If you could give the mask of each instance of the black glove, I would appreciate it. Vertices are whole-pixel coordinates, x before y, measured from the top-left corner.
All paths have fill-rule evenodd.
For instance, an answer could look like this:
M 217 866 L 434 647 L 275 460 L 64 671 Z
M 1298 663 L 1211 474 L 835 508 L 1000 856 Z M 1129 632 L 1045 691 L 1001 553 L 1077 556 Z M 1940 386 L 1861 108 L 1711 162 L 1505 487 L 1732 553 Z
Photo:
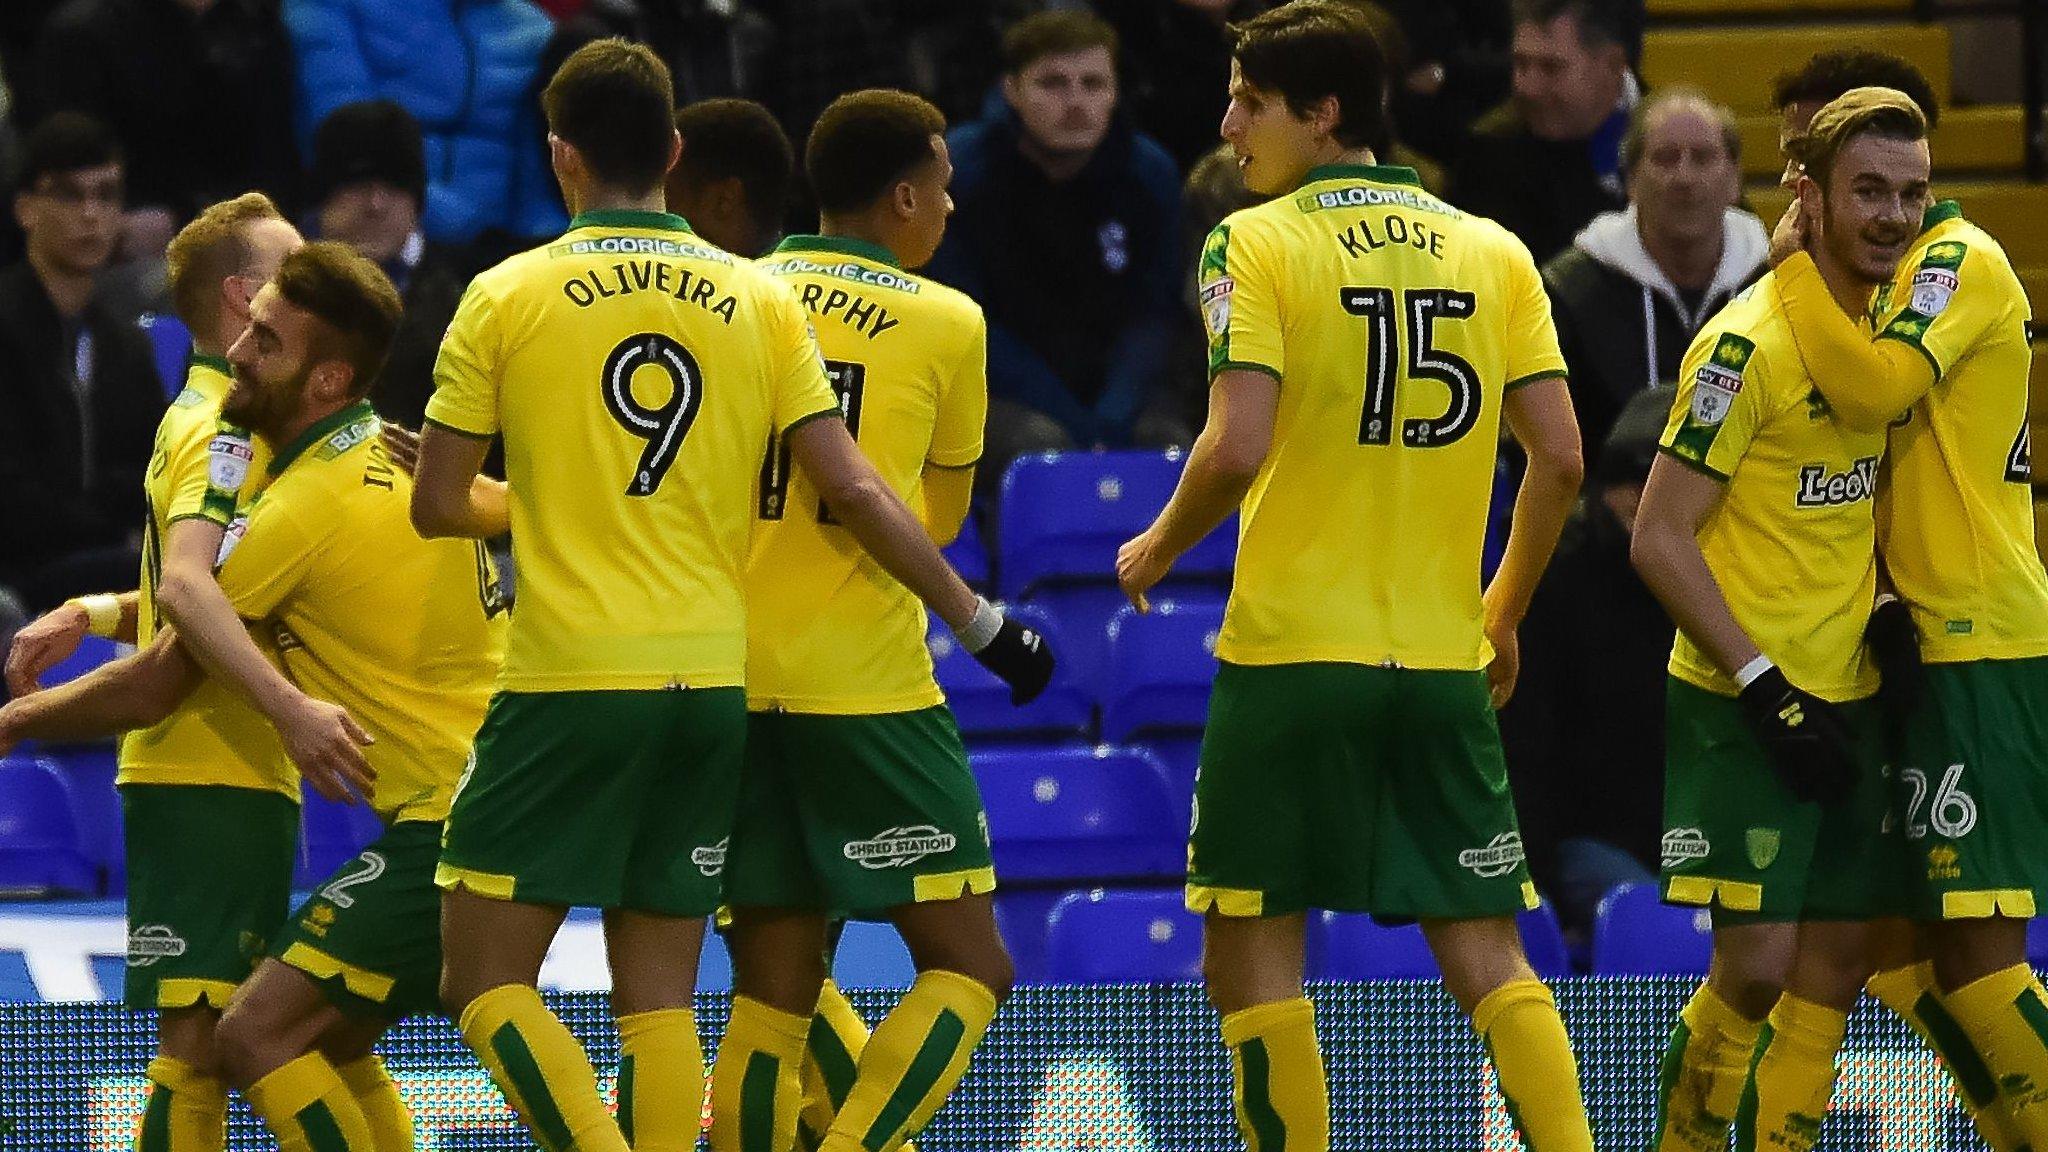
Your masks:
M 1908 606 L 1898 598 L 1888 598 L 1878 604 L 1869 617 L 1864 638 L 1882 676 L 1879 694 L 1888 748 L 1895 762 L 1902 757 L 1908 718 L 1925 696 L 1926 678 L 1921 658 L 1918 637 Z
M 1859 776 L 1853 735 L 1833 705 L 1793 686 L 1778 668 L 1772 667 L 1758 676 L 1738 695 L 1751 727 L 1768 756 L 1772 770 L 1786 790 L 1798 800 L 1831 805 L 1847 797 Z
M 1055 667 L 1054 655 L 1041 634 L 1003 615 L 983 599 L 973 621 L 956 634 L 963 646 L 979 663 L 1010 686 L 1012 705 L 1023 705 L 1038 697 L 1048 685 Z M 986 640 L 976 645 L 976 636 L 988 636 Z

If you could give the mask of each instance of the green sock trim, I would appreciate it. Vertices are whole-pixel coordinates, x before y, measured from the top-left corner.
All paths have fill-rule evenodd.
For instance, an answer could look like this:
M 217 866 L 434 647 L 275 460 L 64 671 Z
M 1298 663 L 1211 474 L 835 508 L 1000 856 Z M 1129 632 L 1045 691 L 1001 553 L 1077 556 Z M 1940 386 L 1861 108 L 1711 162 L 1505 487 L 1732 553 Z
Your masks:
M 575 1145 L 574 1139 L 529 1046 L 513 1023 L 507 1022 L 492 1035 L 490 1045 L 520 1099 L 524 1102 L 541 1139 L 552 1152 L 571 1152 Z
M 313 1152 L 350 1152 L 347 1141 L 328 1106 L 324 1102 L 316 1100 L 297 1113 L 294 1119 L 304 1133 Z
M 1775 1028 L 1767 1021 L 1761 1028 L 1758 1042 L 1753 1052 L 1734 1124 L 1734 1143 L 1736 1152 L 1757 1152 L 1757 1121 L 1760 1108 L 1757 1086 L 1757 1069 L 1775 1037 Z
M 1286 1126 L 1270 1100 L 1270 1061 L 1263 1039 L 1246 1040 L 1239 1048 L 1240 1060 L 1244 1079 L 1243 1090 L 1244 1109 L 1252 1131 L 1247 1134 L 1252 1152 L 1284 1152 L 1286 1145 Z
M 2030 985 L 2015 998 L 2014 1006 L 2020 1015 L 2044 1046 L 2048 1048 L 2048 1008 Z
M 1678 1083 L 1686 1051 L 1692 1038 L 1690 1027 L 1682 1018 L 1675 1026 L 1669 1038 L 1661 1061 L 1652 1130 L 1654 1147 L 1663 1141 L 1669 1120 L 1669 1105 Z
M 1949 1070 L 1958 1090 L 1973 1110 L 1982 1109 L 1996 1097 L 1998 1090 L 1996 1081 L 1967 1033 L 1932 992 L 1924 992 L 1914 1004 L 1914 1009 L 1926 1030 L 1930 1042 Z
M 149 1099 L 138 1131 L 137 1152 L 171 1152 L 169 1125 L 169 1114 L 174 1091 L 162 1082 L 152 1081 Z
M 635 1068 L 635 1057 L 629 1053 L 622 1056 L 617 1087 L 618 1097 L 617 1119 L 622 1135 L 629 1146 L 633 1144 L 635 1137 L 633 1103 Z
M 743 1152 L 779 1152 L 774 1147 L 776 1092 L 781 1062 L 770 1053 L 757 1051 L 750 1054 L 741 1087 L 740 1114 L 740 1145 Z
M 856 1061 L 835 1030 L 820 1016 L 813 1016 L 807 1034 L 807 1047 L 818 1068 L 835 1112 L 843 1106 L 857 1075 Z
M 871 1152 L 881 1152 L 897 1129 L 903 1125 L 917 1106 L 930 1092 L 962 1043 L 966 1029 L 964 1019 L 949 1009 L 939 1012 L 919 1049 L 888 1100 L 863 1138 L 862 1143 Z

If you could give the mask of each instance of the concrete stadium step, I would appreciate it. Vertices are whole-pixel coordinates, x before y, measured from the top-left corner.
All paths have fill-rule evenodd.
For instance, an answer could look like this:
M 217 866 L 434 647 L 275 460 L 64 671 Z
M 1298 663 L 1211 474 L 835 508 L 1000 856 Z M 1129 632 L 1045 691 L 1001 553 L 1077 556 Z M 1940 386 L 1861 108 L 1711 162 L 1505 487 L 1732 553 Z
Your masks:
M 1789 14 L 1811 14 L 1832 17 L 1860 15 L 1903 16 L 1911 12 L 1913 0 L 1649 0 L 1646 11 L 1652 20 L 1670 19 L 1689 20 L 1777 17 Z
M 1930 143 L 1937 172 L 2017 173 L 2024 167 L 2024 110 L 2016 104 L 1947 108 L 1941 114 L 1939 125 L 1932 134 Z M 1774 112 L 1743 115 L 1738 121 L 1742 139 L 1744 176 L 1750 179 L 1774 178 L 1783 166 L 1778 149 L 1779 118 Z
M 1702 89 L 1740 113 L 1770 113 L 1772 80 L 1780 74 L 1796 69 L 1820 51 L 1857 47 L 1880 49 L 1905 58 L 1925 73 L 1945 106 L 1950 97 L 1950 40 L 1946 27 L 1898 22 L 1861 24 L 1834 23 L 1776 26 L 1740 26 L 1651 30 L 1645 37 L 1642 73 L 1652 87 L 1688 84 Z
M 1986 230 L 2002 244 L 2016 269 L 2048 268 L 2048 184 L 2037 185 L 2014 180 L 1936 180 L 1935 195 L 1959 201 L 1968 217 Z M 1790 194 L 1773 186 L 1752 185 L 1748 191 L 1751 208 L 1771 227 L 1790 201 Z M 2048 295 L 2032 295 L 2037 314 L 2048 318 Z M 2039 281 L 2029 289 L 2041 290 Z

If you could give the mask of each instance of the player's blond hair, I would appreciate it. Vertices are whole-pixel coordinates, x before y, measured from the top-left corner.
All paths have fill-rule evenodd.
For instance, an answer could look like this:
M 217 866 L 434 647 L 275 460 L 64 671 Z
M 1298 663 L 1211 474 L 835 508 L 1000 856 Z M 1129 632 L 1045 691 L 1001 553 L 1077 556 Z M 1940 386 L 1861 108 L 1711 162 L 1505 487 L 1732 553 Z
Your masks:
M 194 333 L 204 333 L 216 322 L 220 301 L 221 281 L 242 271 L 253 250 L 247 239 L 247 226 L 260 221 L 285 219 L 276 204 L 265 193 L 253 191 L 209 206 L 174 236 L 166 250 L 167 278 L 175 313 Z
M 1828 184 L 1836 158 L 1851 141 L 1865 133 L 1907 142 L 1925 139 L 1928 121 L 1920 107 L 1906 93 L 1890 88 L 1870 86 L 1852 89 L 1820 109 L 1813 118 L 1806 135 L 1791 145 L 1793 157 L 1813 179 L 1824 187 Z

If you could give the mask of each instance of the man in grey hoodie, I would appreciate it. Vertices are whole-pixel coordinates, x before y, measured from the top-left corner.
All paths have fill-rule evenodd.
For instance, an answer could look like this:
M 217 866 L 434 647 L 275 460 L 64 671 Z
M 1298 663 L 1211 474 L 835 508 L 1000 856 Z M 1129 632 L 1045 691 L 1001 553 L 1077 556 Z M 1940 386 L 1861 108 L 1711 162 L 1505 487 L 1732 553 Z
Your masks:
M 1636 107 L 1620 150 L 1630 203 L 1626 209 L 1598 216 L 1579 233 L 1573 246 L 1543 266 L 1584 444 L 1602 444 L 1618 412 L 1637 391 L 1675 379 L 1681 358 L 1696 331 L 1735 294 L 1761 274 L 1768 248 L 1767 232 L 1754 214 L 1736 207 L 1740 194 L 1739 136 L 1733 114 L 1694 89 L 1674 88 L 1660 91 Z

